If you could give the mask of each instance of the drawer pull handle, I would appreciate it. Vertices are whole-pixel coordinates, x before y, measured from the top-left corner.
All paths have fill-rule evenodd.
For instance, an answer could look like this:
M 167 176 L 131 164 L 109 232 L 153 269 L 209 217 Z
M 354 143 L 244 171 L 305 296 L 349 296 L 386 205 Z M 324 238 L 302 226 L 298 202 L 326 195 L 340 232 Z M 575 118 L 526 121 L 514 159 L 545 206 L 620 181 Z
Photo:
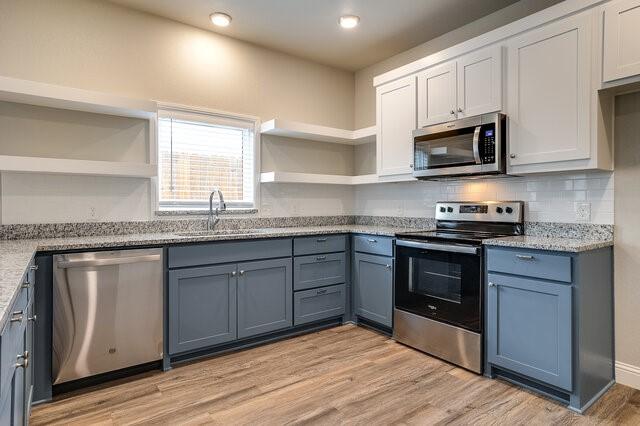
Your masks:
M 327 238 L 319 238 L 318 237 L 317 242 L 325 242 L 329 239 Z
M 319 295 L 325 294 L 328 291 L 325 289 L 321 289 L 323 290 L 318 290 L 316 294 Z
M 521 260 L 531 261 L 535 259 L 535 257 L 530 255 L 516 255 L 517 258 Z
M 24 359 L 26 359 L 25 360 L 29 358 L 29 351 L 24 351 L 24 353 L 22 354 L 18 354 L 16 358 L 17 360 Z
M 372 238 L 369 238 L 367 241 L 370 243 L 377 243 L 377 240 Z
M 318 261 L 326 260 L 327 256 L 317 256 L 316 259 Z
M 29 363 L 29 359 L 27 358 L 25 358 L 23 362 L 24 363 L 17 363 L 15 364 L 15 368 L 21 368 L 25 369 L 28 367 Z
M 23 311 L 21 310 L 19 311 L 15 311 L 11 314 L 12 316 L 10 320 L 10 322 L 21 322 L 23 318 Z

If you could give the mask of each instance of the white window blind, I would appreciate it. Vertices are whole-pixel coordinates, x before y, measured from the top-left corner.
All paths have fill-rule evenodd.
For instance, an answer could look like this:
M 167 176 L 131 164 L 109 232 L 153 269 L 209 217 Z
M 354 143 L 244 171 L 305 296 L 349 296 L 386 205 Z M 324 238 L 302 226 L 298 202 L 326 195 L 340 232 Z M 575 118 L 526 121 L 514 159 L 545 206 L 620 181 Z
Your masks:
M 207 114 L 187 113 L 176 111 L 160 111 L 158 123 L 159 181 L 159 204 L 161 209 L 173 209 L 208 208 L 209 195 L 214 188 L 219 188 L 223 193 L 228 207 L 249 208 L 254 207 L 254 137 L 255 122 L 239 118 Z

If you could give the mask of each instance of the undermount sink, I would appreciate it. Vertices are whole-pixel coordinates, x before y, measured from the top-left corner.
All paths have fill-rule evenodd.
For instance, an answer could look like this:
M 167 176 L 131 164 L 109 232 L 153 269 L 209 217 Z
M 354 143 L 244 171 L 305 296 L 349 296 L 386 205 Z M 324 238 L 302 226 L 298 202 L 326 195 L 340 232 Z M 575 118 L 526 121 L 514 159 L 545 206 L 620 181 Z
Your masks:
M 219 230 L 210 230 L 196 231 L 182 232 L 176 233 L 176 235 L 190 237 L 203 237 L 214 236 L 237 235 L 245 235 L 266 233 L 270 231 L 263 229 L 221 229 Z

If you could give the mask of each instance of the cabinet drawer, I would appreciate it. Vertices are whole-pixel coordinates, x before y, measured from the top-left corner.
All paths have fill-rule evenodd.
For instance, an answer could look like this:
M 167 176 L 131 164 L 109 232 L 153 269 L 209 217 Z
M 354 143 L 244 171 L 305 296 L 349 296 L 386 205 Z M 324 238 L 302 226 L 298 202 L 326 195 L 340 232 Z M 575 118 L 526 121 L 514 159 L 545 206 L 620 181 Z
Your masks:
M 371 235 L 356 235 L 354 238 L 354 248 L 356 252 L 360 252 L 386 256 L 393 256 L 393 237 L 383 237 Z
M 567 282 L 572 282 L 572 268 L 571 257 L 562 255 L 550 254 L 535 250 L 509 250 L 490 248 L 487 253 L 487 267 L 489 271 L 506 273 L 511 274 L 551 280 Z
M 168 252 L 168 267 L 172 268 L 244 261 L 270 258 L 287 257 L 291 257 L 291 239 L 266 239 L 262 240 L 221 242 L 216 243 L 191 245 L 174 247 L 169 247 Z
M 0 397 L 4 396 L 6 392 L 11 386 L 11 381 L 15 368 L 15 364 L 20 361 L 17 357 L 18 353 L 23 353 L 24 349 L 24 333 L 27 322 L 27 296 L 28 292 L 26 289 L 22 289 L 17 299 L 10 310 L 0 339 Z M 18 321 L 11 321 L 13 319 Z
M 298 325 L 320 320 L 341 316 L 345 313 L 345 305 L 346 297 L 344 284 L 326 287 L 317 289 L 294 292 L 294 324 Z
M 294 239 L 294 255 L 307 255 L 311 254 L 335 252 L 345 251 L 346 247 L 346 235 L 337 235 L 323 236 L 319 236 L 300 237 Z
M 301 290 L 335 284 L 341 284 L 345 282 L 345 267 L 346 257 L 345 253 L 335 253 L 331 254 L 323 254 L 299 257 L 294 258 L 294 290 Z

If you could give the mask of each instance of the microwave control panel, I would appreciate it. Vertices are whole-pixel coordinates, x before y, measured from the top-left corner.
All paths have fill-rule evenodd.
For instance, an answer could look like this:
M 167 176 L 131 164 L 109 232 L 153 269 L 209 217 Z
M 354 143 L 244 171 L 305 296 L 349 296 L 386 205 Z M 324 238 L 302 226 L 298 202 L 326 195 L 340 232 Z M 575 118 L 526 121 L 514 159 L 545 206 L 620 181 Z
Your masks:
M 490 124 L 481 126 L 480 136 L 479 143 L 479 148 L 482 161 L 482 164 L 490 164 L 495 163 L 496 159 L 496 145 L 495 124 Z

